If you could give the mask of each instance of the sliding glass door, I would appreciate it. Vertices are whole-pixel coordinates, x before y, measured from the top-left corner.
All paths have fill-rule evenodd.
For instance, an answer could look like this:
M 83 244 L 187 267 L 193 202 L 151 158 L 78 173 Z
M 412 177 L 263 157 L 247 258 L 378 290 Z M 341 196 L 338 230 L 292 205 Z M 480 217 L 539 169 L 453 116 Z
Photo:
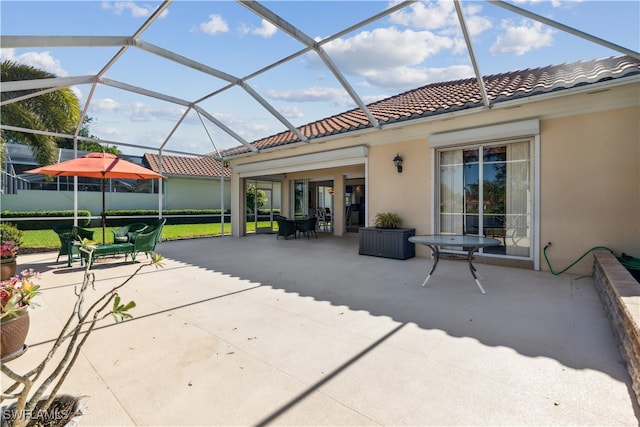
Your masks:
M 294 218 L 299 218 L 308 216 L 308 179 L 298 179 L 293 181 L 292 192 L 292 197 L 291 204 L 293 207 L 293 212 Z
M 486 252 L 526 258 L 531 257 L 532 194 L 530 150 L 531 143 L 528 139 L 508 143 L 474 146 L 438 151 L 439 182 L 439 206 L 437 232 L 445 234 L 474 234 L 497 238 L 502 242 L 501 247 L 484 250 Z
M 253 232 L 258 233 L 272 233 L 275 229 L 276 223 L 274 217 L 280 210 L 281 205 L 280 201 L 281 183 L 276 181 L 271 181 L 251 179 L 247 179 L 245 192 L 246 196 L 246 204 L 247 210 L 245 223 L 246 227 L 245 232 L 249 233 Z

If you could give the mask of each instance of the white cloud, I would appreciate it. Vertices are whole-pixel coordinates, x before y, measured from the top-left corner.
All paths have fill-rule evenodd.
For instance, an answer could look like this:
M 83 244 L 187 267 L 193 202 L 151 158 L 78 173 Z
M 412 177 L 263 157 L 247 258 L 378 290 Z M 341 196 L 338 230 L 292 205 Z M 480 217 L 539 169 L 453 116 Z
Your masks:
M 482 33 L 487 30 L 492 28 L 493 24 L 489 18 L 482 16 L 476 15 L 466 16 L 465 14 L 465 22 L 469 32 L 471 36 L 475 36 Z
M 209 20 L 200 24 L 199 27 L 200 30 L 207 34 L 214 35 L 218 33 L 224 33 L 229 31 L 229 27 L 223 18 L 219 15 L 210 15 Z
M 285 117 L 289 119 L 300 119 L 304 117 L 304 113 L 296 106 L 286 106 L 280 109 L 279 108 L 280 113 Z
M 416 88 L 430 83 L 468 78 L 474 76 L 473 67 L 466 65 L 455 65 L 453 66 L 440 68 L 418 67 L 397 67 L 372 71 L 366 76 L 368 81 L 373 85 L 390 90 L 402 91 Z
M 274 25 L 267 21 L 263 19 L 261 27 L 253 30 L 252 33 L 259 36 L 266 38 L 268 38 L 272 36 L 272 35 L 276 33 L 277 29 Z
M 512 0 L 517 4 L 529 4 L 534 5 L 549 2 L 554 8 L 563 7 L 571 3 L 578 3 L 584 1 L 582 0 L 573 0 L 570 2 L 558 0 L 551 0 L 550 2 L 547 0 Z
M 238 31 L 242 36 L 251 34 L 259 36 L 265 38 L 269 38 L 274 35 L 277 31 L 277 27 L 267 21 L 263 19 L 259 28 L 254 28 L 244 23 L 239 24 Z
M 457 25 L 457 18 L 453 2 L 449 1 L 441 1 L 433 3 L 416 3 L 395 13 L 390 16 L 391 23 L 427 30 L 435 30 Z
M 352 38 L 344 39 L 338 39 L 324 46 L 325 50 L 344 72 L 359 75 L 365 74 L 370 70 L 398 66 L 407 66 L 420 64 L 429 57 L 443 50 L 454 46 L 453 39 L 436 35 L 428 31 L 399 30 L 393 27 L 361 32 Z
M 28 52 L 15 56 L 15 49 L 0 49 L 0 58 L 3 60 L 10 60 L 17 63 L 27 65 L 54 74 L 59 77 L 67 77 L 69 74 L 62 66 L 59 60 L 55 58 L 48 52 Z
M 553 45 L 553 38 L 554 30 L 545 26 L 540 22 L 528 21 L 523 21 L 518 25 L 514 25 L 509 21 L 504 21 L 502 25 L 505 29 L 504 33 L 498 37 L 496 41 L 489 50 L 492 55 L 505 54 L 513 54 L 520 56 L 530 51 Z
M 96 111 L 111 112 L 119 110 L 120 106 L 119 102 L 113 99 L 109 98 L 105 98 L 103 99 L 95 99 L 90 103 L 91 110 Z
M 155 7 L 149 6 L 143 6 L 138 3 L 127 1 L 118 1 L 114 2 L 108 1 L 103 1 L 101 4 L 102 9 L 111 11 L 117 15 L 121 15 L 126 12 L 130 13 L 133 18 L 146 18 L 150 16 L 155 9 Z M 162 18 L 166 17 L 168 13 L 168 9 L 165 9 L 160 17 Z
M 102 127 L 98 124 L 92 124 L 92 130 L 94 131 L 98 131 L 102 135 L 106 135 L 110 137 L 118 136 L 123 135 L 123 132 L 121 128 L 115 127 Z M 103 137 L 102 137 L 102 139 L 107 139 Z
M 15 49 L 11 48 L 0 48 L 0 60 L 3 61 L 8 60 L 12 60 L 15 56 Z
M 268 126 L 261 122 L 262 118 L 257 118 L 254 120 L 250 120 L 230 114 L 218 113 L 213 113 L 214 117 L 231 127 L 242 137 L 250 141 L 257 139 L 269 133 L 270 130 Z M 232 145 L 238 145 L 236 142 Z
M 324 87 L 316 87 L 318 86 L 295 90 L 268 90 L 264 93 L 271 99 L 289 102 L 318 102 L 335 101 L 347 95 L 344 90 L 340 88 Z
M 155 122 L 165 120 L 174 121 L 178 120 L 185 110 L 178 108 L 167 108 L 154 106 L 140 102 L 126 103 L 122 103 L 110 98 L 94 99 L 89 106 L 90 113 L 110 113 L 119 115 L 133 122 Z
M 386 89 L 403 89 L 420 86 L 433 80 L 423 80 L 433 74 L 433 69 L 428 69 L 421 65 L 429 58 L 444 51 L 449 50 L 462 53 L 466 52 L 466 47 L 461 40 L 437 35 L 429 31 L 400 30 L 394 27 L 376 29 L 372 31 L 363 31 L 353 37 L 344 39 L 338 39 L 324 46 L 325 51 L 337 65 L 343 73 L 364 78 L 366 85 L 382 87 Z M 324 66 L 320 59 L 313 53 L 309 53 L 308 58 L 311 66 L 320 68 Z M 457 75 L 460 69 L 454 69 Z
M 391 15 L 390 20 L 392 23 L 406 26 L 412 28 L 437 32 L 441 35 L 447 35 L 452 36 L 461 34 L 461 29 L 453 1 L 446 0 L 432 3 L 416 3 Z M 489 18 L 480 14 L 483 10 L 481 5 L 471 3 L 463 8 L 465 20 L 468 30 L 472 36 L 477 35 L 491 28 L 492 24 Z

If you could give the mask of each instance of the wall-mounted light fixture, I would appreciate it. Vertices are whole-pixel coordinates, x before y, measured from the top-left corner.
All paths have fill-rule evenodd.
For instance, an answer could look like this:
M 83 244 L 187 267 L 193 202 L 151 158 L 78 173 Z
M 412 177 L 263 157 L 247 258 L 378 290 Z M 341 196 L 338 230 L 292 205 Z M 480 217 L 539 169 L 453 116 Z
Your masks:
M 334 190 L 333 188 L 329 188 L 328 191 L 329 194 L 332 195 L 334 194 Z
M 401 158 L 397 153 L 393 160 L 394 165 L 396 166 L 397 170 L 398 173 L 402 173 L 403 169 L 402 167 L 403 161 L 402 156 Z

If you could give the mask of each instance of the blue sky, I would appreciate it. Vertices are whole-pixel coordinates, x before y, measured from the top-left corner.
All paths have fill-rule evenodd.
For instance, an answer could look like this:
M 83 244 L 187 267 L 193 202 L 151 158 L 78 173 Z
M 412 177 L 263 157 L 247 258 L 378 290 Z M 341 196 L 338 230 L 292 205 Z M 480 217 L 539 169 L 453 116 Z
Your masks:
M 452 2 L 421 1 L 322 46 L 365 104 L 434 82 L 473 77 L 473 70 Z M 177 1 L 141 35 L 140 39 L 241 79 L 302 49 L 303 45 L 238 3 L 230 1 Z M 462 1 L 462 5 L 481 73 L 485 75 L 622 54 L 536 22 L 484 1 Z M 1 35 L 67 35 L 132 36 L 161 2 L 95 1 L 1 1 Z M 296 127 L 355 107 L 354 103 L 316 53 L 306 53 L 245 82 Z M 185 109 L 177 105 L 98 84 L 87 114 L 93 118 L 92 133 L 103 140 L 157 148 L 166 140 Z M 513 1 L 516 6 L 638 52 L 640 48 L 640 1 Z M 129 48 L 104 77 L 193 102 L 226 87 L 228 83 L 135 48 Z M 390 7 L 397 2 L 377 1 L 266 1 L 261 3 L 314 40 L 321 40 Z M 219 92 L 199 105 L 249 142 L 287 129 L 239 86 Z M 119 51 L 117 47 L 0 49 L 0 57 L 35 66 L 61 76 L 83 76 L 97 73 Z M 194 153 L 210 153 L 216 147 L 223 150 L 240 144 L 205 118 L 205 126 L 194 112 L 190 114 L 172 135 L 165 148 Z M 88 84 L 73 87 L 84 105 L 91 89 Z M 149 150 L 120 146 L 125 153 L 136 154 Z

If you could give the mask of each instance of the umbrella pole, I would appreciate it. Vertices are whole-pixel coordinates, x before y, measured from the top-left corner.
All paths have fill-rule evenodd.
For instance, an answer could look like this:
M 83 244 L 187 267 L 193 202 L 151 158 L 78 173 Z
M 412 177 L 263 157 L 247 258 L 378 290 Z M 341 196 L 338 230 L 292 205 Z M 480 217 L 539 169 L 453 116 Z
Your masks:
M 101 215 L 102 235 L 102 243 L 104 246 L 105 242 L 106 218 L 105 209 L 105 181 L 104 177 L 101 181 L 102 185 L 102 211 Z

